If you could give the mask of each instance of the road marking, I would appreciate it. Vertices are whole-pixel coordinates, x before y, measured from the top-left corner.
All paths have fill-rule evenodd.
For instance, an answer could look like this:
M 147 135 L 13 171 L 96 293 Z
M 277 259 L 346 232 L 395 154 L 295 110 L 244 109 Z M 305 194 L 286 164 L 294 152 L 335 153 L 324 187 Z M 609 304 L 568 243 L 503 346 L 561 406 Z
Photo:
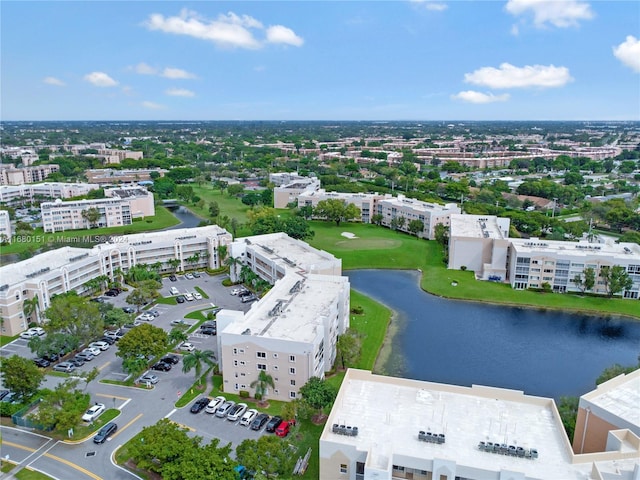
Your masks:
M 164 418 L 168 418 L 172 415 L 178 410 L 174 408 L 172 411 L 167 414 Z
M 103 480 L 102 478 L 86 469 L 74 463 L 62 458 L 49 453 L 45 453 L 44 456 L 60 462 L 69 466 L 79 471 L 96 480 Z
M 118 435 L 141 417 L 143 416 L 143 413 L 140 413 L 133 419 L 129 422 L 123 427 L 122 428 L 117 430 L 111 437 L 111 439 L 115 438 Z
M 5 444 L 13 447 L 31 452 L 35 452 L 37 450 L 35 449 L 18 444 L 9 441 L 3 440 L 2 439 L 2 444 Z
M 95 395 L 98 396 L 106 397 L 110 398 L 114 398 L 122 400 L 130 400 L 130 398 L 128 397 L 123 397 L 115 395 L 103 394 L 99 393 Z
M 111 363 L 111 361 L 107 361 L 106 363 L 99 367 L 98 368 L 99 371 L 103 370 L 103 369 Z

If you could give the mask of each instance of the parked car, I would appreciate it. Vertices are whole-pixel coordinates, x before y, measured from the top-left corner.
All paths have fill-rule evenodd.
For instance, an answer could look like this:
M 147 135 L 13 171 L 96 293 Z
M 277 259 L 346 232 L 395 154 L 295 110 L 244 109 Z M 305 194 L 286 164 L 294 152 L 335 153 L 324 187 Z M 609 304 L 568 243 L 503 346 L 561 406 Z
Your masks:
M 255 295 L 251 294 L 249 295 L 243 296 L 241 297 L 241 301 L 242 303 L 246 303 L 250 302 L 255 301 L 258 299 Z
M 114 297 L 118 296 L 120 292 L 119 291 L 114 289 L 111 289 L 107 291 L 103 294 L 110 297 Z
M 215 413 L 216 417 L 224 418 L 229 413 L 230 409 L 234 407 L 235 406 L 235 402 L 230 400 L 229 401 L 225 401 L 221 406 L 219 406 Z
M 100 348 L 94 346 L 90 346 L 84 349 L 83 348 L 83 352 L 88 352 L 95 356 L 99 356 L 100 355 L 102 351 Z
M 101 403 L 96 403 L 88 409 L 82 417 L 82 421 L 91 422 L 97 418 L 106 410 L 106 406 Z
M 236 421 L 241 418 L 244 413 L 246 412 L 247 408 L 247 404 L 245 403 L 239 403 L 230 409 L 227 415 L 227 419 L 230 421 Z
M 195 346 L 191 343 L 187 342 L 185 342 L 178 348 L 182 351 L 191 352 L 195 350 Z
M 70 362 L 66 361 L 58 364 L 53 367 L 53 370 L 56 371 L 60 372 L 69 373 L 74 372 L 76 368 L 75 365 Z
M 76 356 L 68 360 L 71 363 L 76 367 L 80 367 L 84 365 L 85 364 L 85 360 Z
M 190 280 L 194 278 L 194 277 L 192 273 L 188 273 L 185 275 L 185 279 L 189 279 Z
M 258 411 L 255 409 L 248 409 L 242 416 L 240 420 L 239 425 L 244 426 L 249 426 L 258 415 Z
M 43 358 L 40 357 L 32 359 L 34 360 L 35 365 L 41 368 L 45 368 L 50 366 L 51 362 Z
M 92 298 L 90 301 L 98 303 L 105 303 L 106 301 L 106 299 L 102 297 L 95 297 L 97 298 Z
M 155 319 L 154 315 L 153 315 L 149 313 L 144 313 L 135 318 L 137 319 L 135 320 L 142 321 L 152 321 Z
M 115 344 L 117 337 L 115 338 L 104 336 L 98 341 L 103 342 L 105 342 L 110 345 L 111 345 Z
M 252 430 L 259 431 L 269 420 L 269 415 L 264 413 L 260 413 L 252 422 L 250 427 Z
M 157 310 L 153 309 L 154 310 L 150 310 L 147 312 L 155 317 L 158 317 L 160 314 L 161 313 Z
M 210 399 L 206 397 L 200 397 L 199 399 L 194 402 L 190 409 L 190 412 L 194 414 L 200 413 L 202 410 L 206 408 L 210 401 Z
M 160 361 L 152 365 L 151 369 L 158 371 L 170 371 L 172 367 L 172 365 L 171 364 Z
M 200 278 L 201 276 L 200 272 L 194 271 L 192 274 L 194 278 Z
M 176 319 L 178 320 L 173 320 L 169 323 L 173 326 L 179 326 L 189 327 L 193 325 L 194 324 L 184 321 L 186 320 L 180 319 Z
M 104 336 L 107 337 L 111 338 L 117 341 L 120 337 L 121 338 L 120 334 L 122 333 L 122 337 L 125 334 L 119 329 L 117 330 L 108 330 L 104 332 Z
M 11 392 L 8 390 L 4 390 L 0 391 L 0 401 L 1 401 Z
M 206 327 L 202 328 L 201 326 L 200 332 L 201 334 L 208 335 L 217 335 L 217 331 L 216 327 Z
M 291 426 L 295 425 L 295 421 L 294 420 L 291 420 L 287 421 L 282 421 L 278 426 L 275 431 L 275 434 L 280 437 L 285 437 L 288 435 Z
M 185 296 L 181 295 L 178 295 L 176 298 L 176 302 L 179 303 L 185 303 Z
M 125 313 L 130 314 L 135 313 L 135 308 L 126 306 L 128 307 L 122 307 L 122 309 Z
M 91 353 L 89 352 L 81 351 L 75 355 L 74 359 L 79 359 L 83 361 L 83 362 L 87 362 L 92 360 L 96 357 Z
M 153 384 L 157 384 L 159 380 L 159 378 L 154 374 L 147 372 L 140 377 L 138 378 L 137 383 L 142 384 L 146 384 L 148 383 Z
M 226 401 L 225 397 L 221 396 L 217 396 L 209 402 L 205 409 L 205 413 L 211 414 L 215 414 L 216 410 L 220 406 Z
M 110 344 L 106 342 L 102 341 L 95 341 L 97 342 L 92 342 L 89 344 L 89 348 L 96 348 L 102 351 L 108 350 L 110 348 Z
M 105 442 L 109 436 L 111 436 L 117 430 L 117 426 L 114 422 L 110 422 L 100 429 L 100 430 L 94 437 L 93 441 L 97 444 L 101 444 Z
M 176 282 L 177 280 L 177 279 L 176 275 L 172 274 L 169 276 L 169 280 L 172 282 Z
M 29 340 L 30 339 L 37 336 L 37 334 L 29 329 L 20 333 L 20 338 Z
M 180 359 L 179 355 L 169 354 L 160 359 L 160 363 L 161 362 L 174 365 L 178 363 L 179 363 Z
M 218 312 L 222 310 L 222 307 L 217 307 L 213 308 L 210 312 L 212 315 L 217 315 Z
M 194 299 L 194 297 L 192 293 L 186 293 L 184 296 L 187 301 L 193 301 Z
M 47 353 L 42 355 L 42 358 L 50 362 L 51 363 L 57 362 L 59 360 L 60 356 L 58 353 Z
M 192 294 L 195 300 L 202 300 L 203 298 L 203 296 L 198 292 L 193 292 L 193 294 Z
M 274 416 L 267 424 L 266 429 L 264 429 L 268 432 L 273 433 L 278 427 L 282 421 L 283 421 L 281 417 L 277 416 Z
M 30 332 L 32 332 L 39 336 L 41 336 L 45 335 L 46 332 L 45 331 L 42 327 L 32 327 L 27 330 Z

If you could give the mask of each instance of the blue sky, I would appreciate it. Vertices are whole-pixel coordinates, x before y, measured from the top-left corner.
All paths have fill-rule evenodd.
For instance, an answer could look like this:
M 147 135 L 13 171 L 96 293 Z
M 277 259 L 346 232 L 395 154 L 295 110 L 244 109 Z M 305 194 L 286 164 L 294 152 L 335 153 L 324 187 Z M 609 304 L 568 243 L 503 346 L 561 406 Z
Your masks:
M 261 1 L 251 2 L 57 1 L 1 1 L 1 119 L 6 120 L 546 120 L 640 120 L 640 3 L 636 1 L 528 0 L 478 1 Z

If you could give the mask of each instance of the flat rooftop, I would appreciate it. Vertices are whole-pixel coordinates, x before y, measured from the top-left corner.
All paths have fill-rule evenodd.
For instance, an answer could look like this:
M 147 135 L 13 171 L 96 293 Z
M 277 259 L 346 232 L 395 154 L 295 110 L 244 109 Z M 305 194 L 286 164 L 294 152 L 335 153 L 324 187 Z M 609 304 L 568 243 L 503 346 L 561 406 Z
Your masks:
M 160 241 L 169 241 L 199 237 L 204 238 L 209 236 L 229 234 L 226 230 L 216 225 L 203 226 L 205 227 L 175 229 L 125 235 L 114 238 L 113 242 L 118 243 L 134 243 L 157 240 Z
M 582 396 L 582 398 L 620 418 L 640 428 L 640 368 L 628 374 L 616 377 L 598 386 L 597 389 Z
M 562 255 L 569 255 L 579 257 L 592 257 L 596 255 L 605 255 L 626 261 L 631 259 L 640 262 L 640 245 L 633 243 L 615 243 L 611 242 L 603 243 L 590 243 L 586 241 L 574 242 L 564 241 L 544 240 L 536 238 L 528 239 L 512 239 L 511 243 L 518 253 L 542 253 L 546 252 Z
M 450 217 L 451 238 L 459 237 L 468 238 L 483 238 L 504 239 L 505 237 L 497 221 L 497 217 L 484 215 L 461 215 L 455 214 Z
M 296 273 L 289 273 L 277 282 L 271 290 L 260 301 L 253 304 L 251 310 L 245 314 L 243 321 L 230 323 L 224 330 L 225 334 L 240 334 L 310 343 L 319 335 L 323 335 L 323 318 L 329 315 L 331 306 L 335 303 L 335 299 L 344 288 L 349 289 L 348 277 L 320 275 L 309 275 L 305 277 Z
M 438 211 L 446 212 L 448 211 L 452 211 L 452 213 L 459 213 L 460 211 L 456 204 L 449 204 L 443 205 L 421 201 L 416 199 L 408 198 L 401 195 L 397 197 L 386 197 L 378 201 L 381 204 L 385 204 L 409 207 L 417 211 L 431 212 Z

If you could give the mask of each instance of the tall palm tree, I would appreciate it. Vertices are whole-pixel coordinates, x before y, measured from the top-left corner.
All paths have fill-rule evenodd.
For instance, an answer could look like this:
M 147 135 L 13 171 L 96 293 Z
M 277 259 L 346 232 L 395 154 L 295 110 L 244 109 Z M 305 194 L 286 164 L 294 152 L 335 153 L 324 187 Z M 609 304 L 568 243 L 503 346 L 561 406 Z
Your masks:
M 182 369 L 183 373 L 188 373 L 194 368 L 196 380 L 200 378 L 204 364 L 208 365 L 210 367 L 214 367 L 216 358 L 215 353 L 211 350 L 194 350 L 194 351 L 184 356 L 183 361 L 183 367 Z
M 183 342 L 188 340 L 188 336 L 182 329 L 178 328 L 172 328 L 168 335 L 168 339 L 171 344 L 176 345 L 180 342 Z
M 29 318 L 33 312 L 36 314 L 36 323 L 40 325 L 40 311 L 39 298 L 36 293 L 32 299 L 25 299 L 23 302 L 23 311 L 25 318 Z
M 255 397 L 261 401 L 265 398 L 267 391 L 267 387 L 275 388 L 274 380 L 272 376 L 268 374 L 264 370 L 260 370 L 260 372 L 257 379 L 250 383 L 250 387 L 255 389 Z
M 180 259 L 175 258 L 167 261 L 167 264 L 173 268 L 175 273 L 178 269 L 181 263 Z

